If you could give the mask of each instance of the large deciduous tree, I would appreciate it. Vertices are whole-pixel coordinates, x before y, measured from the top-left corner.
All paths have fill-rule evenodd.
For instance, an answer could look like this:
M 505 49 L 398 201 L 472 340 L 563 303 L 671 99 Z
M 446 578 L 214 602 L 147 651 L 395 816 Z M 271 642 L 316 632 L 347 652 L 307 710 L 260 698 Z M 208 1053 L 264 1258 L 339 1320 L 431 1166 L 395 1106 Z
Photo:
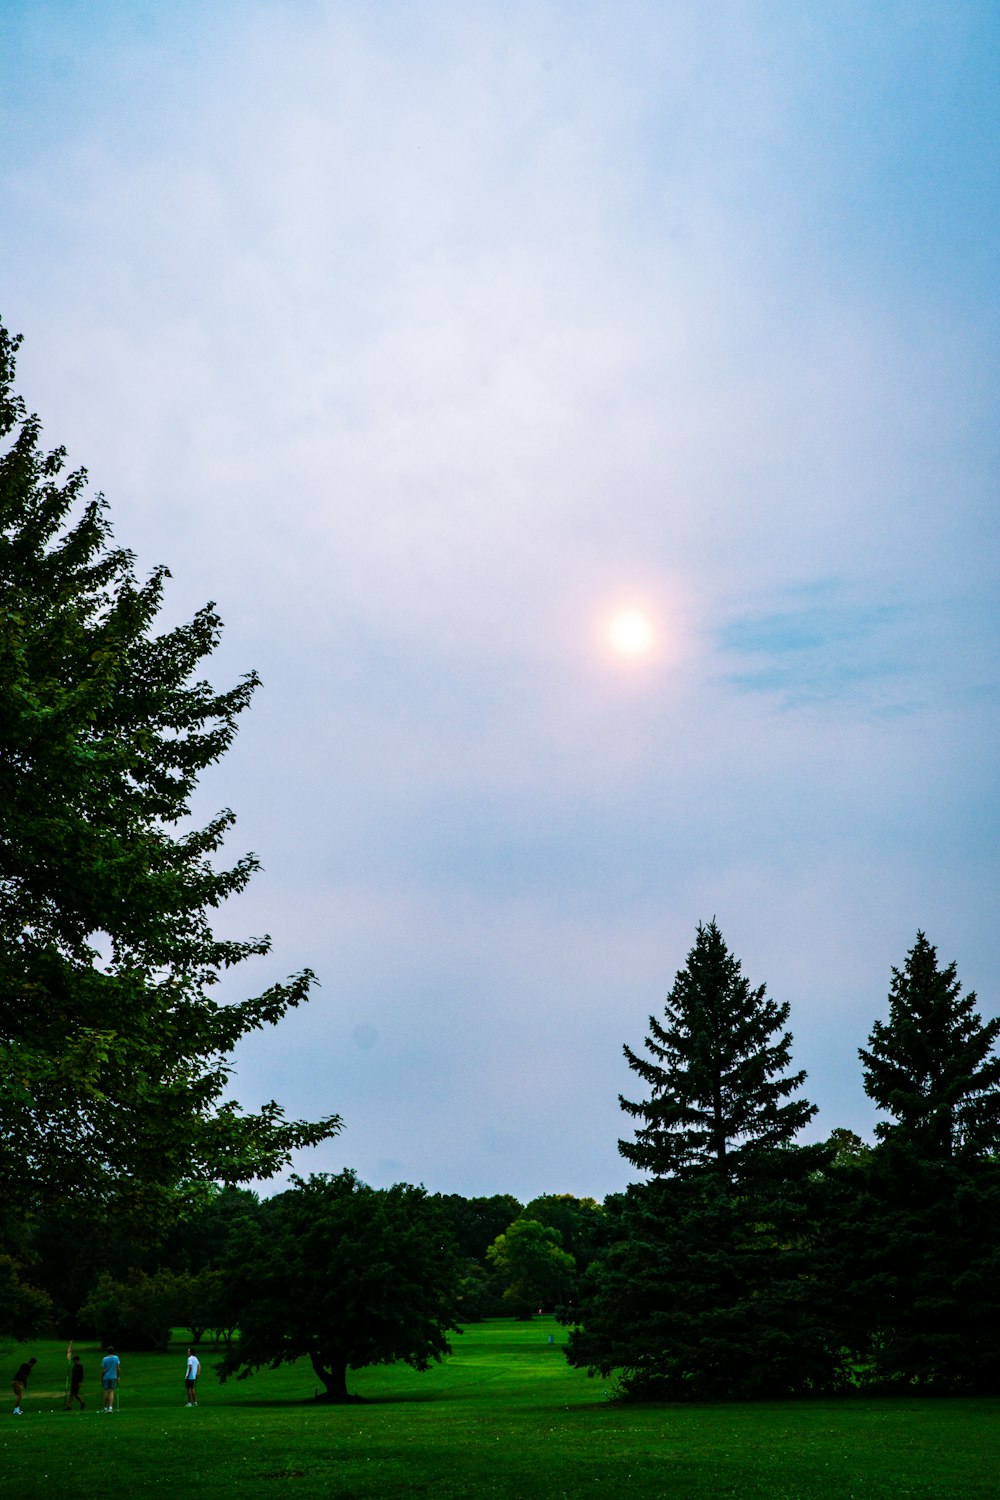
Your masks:
M 767 998 L 765 986 L 751 987 L 714 921 L 698 927 L 694 946 L 668 997 L 663 1021 L 651 1016 L 646 1058 L 626 1046 L 625 1057 L 649 1091 L 640 1101 L 620 1100 L 625 1111 L 639 1122 L 634 1141 L 620 1141 L 621 1154 L 652 1177 L 606 1202 L 605 1254 L 586 1273 L 568 1347 L 570 1362 L 606 1376 L 617 1371 L 624 1394 L 697 1399 L 778 1395 L 830 1387 L 839 1379 L 839 1358 L 829 1336 L 827 1295 L 810 1272 L 810 1251 L 819 1209 L 812 1188 L 812 1176 L 828 1152 L 823 1147 L 797 1147 L 793 1139 L 816 1111 L 797 1094 L 805 1074 L 790 1071 L 789 1007 Z
M 996 1052 L 1000 1019 L 981 1020 L 974 993 L 963 994 L 954 963 L 940 968 L 934 947 L 920 931 L 901 969 L 892 969 L 888 1019 L 874 1023 L 867 1048 L 860 1049 L 866 1090 L 888 1117 L 875 1126 L 879 1143 L 866 1159 L 862 1191 L 840 1224 L 842 1297 L 867 1336 L 857 1350 L 869 1382 L 884 1387 L 962 1392 L 1000 1391 L 1000 1119 L 1000 1059 Z
M 347 1370 L 402 1360 L 420 1371 L 449 1352 L 448 1332 L 457 1329 L 460 1290 L 465 1268 L 444 1213 L 422 1188 L 401 1184 L 380 1191 L 360 1182 L 352 1171 L 294 1180 L 294 1188 L 263 1203 L 258 1218 L 234 1229 L 225 1270 L 238 1315 L 240 1338 L 224 1362 L 222 1372 L 244 1378 L 257 1369 L 308 1358 L 328 1401 L 348 1401 Z
M 293 1148 L 317 1142 L 337 1130 L 337 1116 L 315 1123 L 287 1121 L 274 1101 L 249 1115 L 227 1096 L 232 1049 L 247 1032 L 274 1023 L 306 998 L 313 977 L 307 970 L 253 998 L 222 1004 L 212 992 L 223 971 L 269 949 L 266 937 L 239 941 L 216 937 L 211 920 L 226 898 L 242 890 L 258 866 L 252 854 L 220 867 L 217 858 L 234 815 L 223 810 L 202 828 L 191 823 L 191 796 L 202 772 L 224 754 L 258 681 L 252 672 L 227 691 L 216 691 L 198 674 L 219 640 L 219 617 L 209 604 L 187 624 L 155 633 L 167 570 L 138 580 L 130 553 L 114 545 L 103 499 L 87 496 L 85 472 L 64 473 L 65 452 L 42 449 L 39 423 L 13 391 L 15 339 L 0 327 L 0 1197 L 7 1206 L 74 1201 L 115 1208 L 152 1227 L 162 1222 L 180 1182 L 266 1178 L 286 1163 Z

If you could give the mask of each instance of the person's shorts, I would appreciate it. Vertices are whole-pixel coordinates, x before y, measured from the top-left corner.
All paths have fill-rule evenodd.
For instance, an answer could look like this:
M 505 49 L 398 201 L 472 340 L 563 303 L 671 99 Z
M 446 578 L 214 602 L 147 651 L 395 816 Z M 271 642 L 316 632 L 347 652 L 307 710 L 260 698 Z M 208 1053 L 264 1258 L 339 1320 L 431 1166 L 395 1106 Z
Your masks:
M 117 1385 L 117 1379 L 113 1377 L 109 1378 L 104 1378 L 102 1381 L 102 1386 L 104 1390 L 114 1390 Z
M 12 1384 L 13 1393 L 18 1403 L 24 1391 L 24 1383 L 20 1381 L 14 1381 Z

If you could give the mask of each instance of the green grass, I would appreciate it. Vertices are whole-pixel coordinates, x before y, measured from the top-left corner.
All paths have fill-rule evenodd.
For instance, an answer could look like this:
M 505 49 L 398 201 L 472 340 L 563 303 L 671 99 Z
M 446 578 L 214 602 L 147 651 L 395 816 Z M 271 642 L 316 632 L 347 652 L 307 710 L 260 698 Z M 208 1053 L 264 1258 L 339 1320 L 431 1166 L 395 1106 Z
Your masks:
M 769 1500 L 994 1500 L 1000 1488 L 1000 1402 L 993 1400 L 863 1400 L 707 1406 L 632 1406 L 606 1400 L 602 1384 L 568 1368 L 560 1350 L 563 1332 L 547 1318 L 525 1324 L 500 1321 L 469 1327 L 446 1363 L 421 1376 L 401 1366 L 360 1370 L 349 1383 L 365 1402 L 341 1408 L 313 1404 L 315 1381 L 306 1363 L 220 1386 L 211 1372 L 215 1351 L 204 1348 L 199 1408 L 185 1408 L 183 1343 L 166 1355 L 124 1353 L 120 1411 L 110 1418 L 98 1414 L 97 1348 L 78 1346 L 87 1370 L 84 1414 L 62 1410 L 66 1348 L 52 1342 L 4 1351 L 11 1372 L 29 1352 L 39 1357 L 24 1418 L 0 1409 L 0 1469 L 5 1493 L 23 1500 L 62 1495 L 175 1495 L 197 1500 L 285 1496 L 359 1500 L 418 1497 L 452 1500 L 609 1497 L 613 1500 L 714 1500 L 723 1496 Z

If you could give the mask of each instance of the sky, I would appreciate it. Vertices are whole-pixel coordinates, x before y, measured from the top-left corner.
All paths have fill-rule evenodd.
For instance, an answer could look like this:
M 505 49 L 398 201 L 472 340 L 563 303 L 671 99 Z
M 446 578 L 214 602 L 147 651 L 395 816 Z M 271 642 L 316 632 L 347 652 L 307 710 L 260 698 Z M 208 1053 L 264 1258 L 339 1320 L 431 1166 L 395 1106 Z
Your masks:
M 264 680 L 232 751 L 203 781 L 197 811 L 236 810 L 228 855 L 255 850 L 265 869 L 221 918 L 227 936 L 270 932 L 273 952 L 232 976 L 232 999 L 309 965 L 320 979 L 312 1002 L 238 1050 L 233 1092 L 248 1109 L 276 1097 L 293 1117 L 344 1116 L 339 1137 L 295 1159 L 300 1172 L 354 1167 L 368 1183 L 423 1182 L 432 1192 L 606 1195 L 633 1178 L 616 1145 L 630 1130 L 617 1096 L 637 1097 L 621 1046 L 639 1048 L 703 922 L 714 918 L 749 979 L 789 1006 L 794 1062 L 818 1111 L 807 1138 L 874 1127 L 857 1055 L 920 928 L 990 1016 L 1000 1013 L 997 765 L 1000 17 L 989 0 L 827 0 L 409 0 L 32 0 L 0 20 L 0 318 L 23 338 L 18 385 L 50 443 L 87 468 L 140 572 L 171 568 L 163 627 L 216 600 L 227 630 L 208 671 L 219 688 L 255 668 Z M 608 623 L 628 608 L 649 622 L 648 650 L 616 652 Z

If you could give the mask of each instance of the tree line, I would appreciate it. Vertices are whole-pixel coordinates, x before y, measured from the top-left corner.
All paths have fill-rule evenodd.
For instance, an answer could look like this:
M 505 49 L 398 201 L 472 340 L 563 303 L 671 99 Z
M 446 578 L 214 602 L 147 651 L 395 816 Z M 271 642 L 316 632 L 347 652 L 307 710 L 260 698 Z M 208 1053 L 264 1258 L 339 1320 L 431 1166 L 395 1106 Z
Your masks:
M 245 1185 L 274 1178 L 297 1150 L 335 1135 L 340 1117 L 290 1121 L 276 1100 L 248 1113 L 230 1095 L 231 1055 L 240 1038 L 309 1000 L 310 970 L 232 1004 L 215 996 L 221 975 L 268 951 L 268 938 L 219 939 L 213 925 L 217 909 L 253 877 L 256 856 L 222 862 L 231 811 L 192 826 L 191 799 L 201 773 L 224 754 L 258 683 L 254 674 L 219 692 L 199 676 L 222 628 L 211 603 L 186 624 L 156 633 L 167 570 L 137 579 L 132 554 L 114 544 L 103 498 L 87 498 L 85 471 L 65 473 L 65 452 L 43 450 L 40 425 L 13 390 L 16 339 L 0 326 L 0 1331 L 24 1338 L 52 1326 L 121 1344 L 163 1342 L 172 1325 L 220 1340 L 224 1376 L 306 1357 L 330 1398 L 346 1398 L 346 1368 L 397 1358 L 421 1368 L 447 1351 L 449 1333 L 475 1317 L 555 1308 L 568 1327 L 568 1358 L 636 1398 L 745 1398 L 871 1388 L 913 1391 L 994 1391 L 1000 1388 L 1000 1063 L 995 1052 L 1000 1020 L 986 1021 L 922 932 L 892 979 L 887 1010 L 860 1051 L 865 1088 L 883 1114 L 871 1145 L 844 1130 L 811 1145 L 799 1141 L 816 1112 L 791 1061 L 790 1009 L 748 982 L 714 921 L 702 926 L 641 1051 L 624 1048 L 638 1096 L 620 1101 L 635 1130 L 619 1149 L 642 1179 L 602 1203 L 551 1193 L 524 1205 L 508 1195 L 467 1199 L 405 1184 L 375 1190 L 350 1172 L 293 1179 L 290 1189 L 262 1200 Z

